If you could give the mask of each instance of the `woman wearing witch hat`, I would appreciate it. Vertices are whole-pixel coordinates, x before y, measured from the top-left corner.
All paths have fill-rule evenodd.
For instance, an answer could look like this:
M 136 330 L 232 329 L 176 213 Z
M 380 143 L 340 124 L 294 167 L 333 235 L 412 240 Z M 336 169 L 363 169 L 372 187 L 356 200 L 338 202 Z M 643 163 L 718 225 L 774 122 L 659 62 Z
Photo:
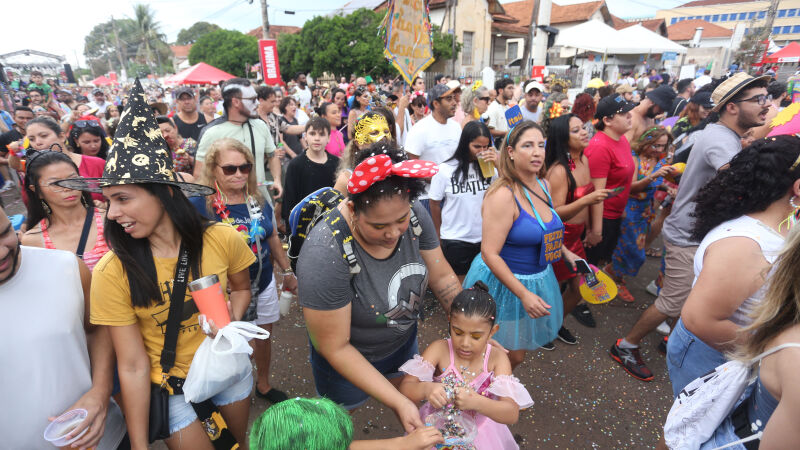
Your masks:
M 255 257 L 236 230 L 228 225 L 203 221 L 186 196 L 209 195 L 214 191 L 205 186 L 183 182 L 174 174 L 170 151 L 148 106 L 138 79 L 131 92 L 108 156 L 102 178 L 61 180 L 58 185 L 102 194 L 109 199 L 105 237 L 112 250 L 99 261 L 93 272 L 90 322 L 109 327 L 117 358 L 126 420 L 132 448 L 145 448 L 153 439 L 164 439 L 169 448 L 209 449 L 220 446 L 218 431 L 227 423 L 229 431 L 244 449 L 252 383 L 252 373 L 200 405 L 185 403 L 181 388 L 197 349 L 205 337 L 198 322 L 198 310 L 184 285 L 195 279 L 214 274 L 218 276 L 224 293 L 230 287 L 230 310 L 233 321 L 240 319 L 250 303 L 250 285 L 248 269 Z M 168 335 L 174 341 L 175 327 L 178 331 L 174 352 L 163 351 Z M 168 412 L 156 408 L 165 397 L 164 388 L 168 393 Z M 214 418 L 208 410 L 220 410 L 225 423 Z M 181 305 L 172 306 L 173 299 L 180 299 Z M 207 436 L 217 439 L 213 445 Z

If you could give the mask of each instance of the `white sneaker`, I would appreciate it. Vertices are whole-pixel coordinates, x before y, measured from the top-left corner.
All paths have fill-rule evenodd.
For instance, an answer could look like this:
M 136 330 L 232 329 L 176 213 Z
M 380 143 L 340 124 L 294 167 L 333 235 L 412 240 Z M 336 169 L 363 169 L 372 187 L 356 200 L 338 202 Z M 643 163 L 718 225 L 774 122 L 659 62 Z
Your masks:
M 670 325 L 665 321 L 664 321 L 657 327 L 656 331 L 661 334 L 666 336 L 670 334 Z
M 11 180 L 7 180 L 2 187 L 1 189 L 0 187 L 0 192 L 3 192 L 12 189 L 16 186 L 16 183 L 15 182 Z
M 655 280 L 652 280 L 646 287 L 645 291 L 652 295 L 657 297 L 659 289 L 656 285 Z

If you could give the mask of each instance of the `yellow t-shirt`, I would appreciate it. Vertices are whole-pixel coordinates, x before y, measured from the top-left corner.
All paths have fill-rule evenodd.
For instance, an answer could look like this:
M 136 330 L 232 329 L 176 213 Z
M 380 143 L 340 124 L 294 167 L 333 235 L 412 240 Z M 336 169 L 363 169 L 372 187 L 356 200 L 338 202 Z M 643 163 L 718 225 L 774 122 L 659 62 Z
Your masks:
M 151 363 L 151 381 L 159 384 L 161 380 L 160 356 L 163 347 L 170 302 L 170 295 L 178 258 L 154 258 L 157 272 L 158 284 L 162 293 L 162 302 L 145 308 L 133 307 L 131 303 L 129 282 L 121 263 L 113 251 L 109 251 L 96 265 L 92 275 L 90 322 L 98 325 L 121 326 L 137 324 L 141 332 L 145 348 Z M 226 292 L 228 276 L 245 270 L 255 261 L 255 256 L 240 234 L 230 225 L 217 223 L 209 227 L 204 234 L 200 276 L 218 274 L 223 292 Z M 199 312 L 187 288 L 177 344 L 175 365 L 169 372 L 169 376 L 186 377 L 195 352 L 205 337 L 198 323 Z M 190 269 L 187 284 L 193 279 Z

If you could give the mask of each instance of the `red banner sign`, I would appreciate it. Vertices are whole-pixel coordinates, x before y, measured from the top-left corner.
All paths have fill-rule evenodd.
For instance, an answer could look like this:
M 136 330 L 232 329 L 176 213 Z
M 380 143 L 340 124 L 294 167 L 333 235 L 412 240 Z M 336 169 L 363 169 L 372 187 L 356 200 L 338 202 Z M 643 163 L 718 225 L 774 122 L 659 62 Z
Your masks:
M 277 41 L 273 39 L 259 39 L 259 50 L 261 67 L 264 81 L 267 85 L 283 84 L 280 75 L 277 46 Z

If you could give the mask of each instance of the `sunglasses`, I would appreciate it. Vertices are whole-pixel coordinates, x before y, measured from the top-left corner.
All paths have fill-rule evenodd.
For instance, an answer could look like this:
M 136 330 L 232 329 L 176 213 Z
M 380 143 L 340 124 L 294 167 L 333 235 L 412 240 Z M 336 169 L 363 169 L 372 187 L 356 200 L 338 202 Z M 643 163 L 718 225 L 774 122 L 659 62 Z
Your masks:
M 251 171 L 253 165 L 249 163 L 244 164 L 239 166 L 233 165 L 219 166 L 222 170 L 224 175 L 234 175 L 238 171 L 247 176 Z
M 491 98 L 487 96 L 485 97 L 478 97 L 478 100 L 487 101 L 487 102 L 491 100 Z
M 95 120 L 79 120 L 74 122 L 74 125 L 79 128 L 92 127 L 100 127 L 100 124 Z

